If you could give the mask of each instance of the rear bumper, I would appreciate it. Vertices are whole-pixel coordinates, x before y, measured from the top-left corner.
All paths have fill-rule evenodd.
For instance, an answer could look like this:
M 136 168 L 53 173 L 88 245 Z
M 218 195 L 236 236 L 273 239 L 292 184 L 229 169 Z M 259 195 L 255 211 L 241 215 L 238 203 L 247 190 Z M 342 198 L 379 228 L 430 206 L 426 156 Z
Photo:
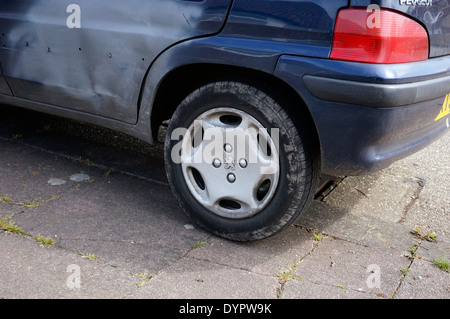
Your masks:
M 279 61 L 275 74 L 294 88 L 305 102 L 314 120 L 319 135 L 322 160 L 322 172 L 331 175 L 357 175 L 382 169 L 394 162 L 425 147 L 447 131 L 449 126 L 449 115 L 437 119 L 445 107 L 446 95 L 450 93 L 450 57 L 441 58 L 417 63 L 393 65 L 376 65 L 289 56 L 282 56 Z
M 319 99 L 328 101 L 366 106 L 379 107 L 394 107 L 408 105 L 432 100 L 444 96 L 450 92 L 450 76 L 429 80 L 412 83 L 398 84 L 386 84 L 366 83 L 344 80 L 326 78 L 308 75 L 303 78 L 304 82 L 311 93 Z

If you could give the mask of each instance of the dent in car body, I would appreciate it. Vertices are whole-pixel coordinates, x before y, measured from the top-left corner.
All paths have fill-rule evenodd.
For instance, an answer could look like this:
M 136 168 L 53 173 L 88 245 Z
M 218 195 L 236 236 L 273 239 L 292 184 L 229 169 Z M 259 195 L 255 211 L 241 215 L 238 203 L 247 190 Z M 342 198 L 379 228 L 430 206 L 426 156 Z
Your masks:
M 1 39 L 0 61 L 3 67 L 3 73 L 16 97 L 97 115 L 129 123 L 137 123 L 138 103 L 142 82 L 151 63 L 162 51 L 179 42 L 191 38 L 212 34 L 220 30 L 225 20 L 231 0 L 182 1 L 178 0 L 132 0 L 128 1 L 110 0 L 95 1 L 87 0 L 77 0 L 81 15 L 81 28 L 69 28 L 66 23 L 68 17 L 67 8 L 74 1 L 68 0 L 16 0 L 0 2 L 0 32 L 4 35 Z
M 145 12 L 144 17 L 152 7 L 155 12 L 167 10 L 160 18 L 159 36 L 152 34 L 145 36 L 145 31 L 151 31 L 153 26 L 142 24 L 121 33 L 136 13 L 136 5 L 142 0 L 134 0 L 122 6 L 120 1 L 104 1 L 111 8 L 104 12 L 100 8 L 88 13 L 84 4 L 89 4 L 88 0 L 78 1 L 81 9 L 81 29 L 68 29 L 66 25 L 66 9 L 71 0 L 46 0 L 58 6 L 58 24 L 54 25 L 62 35 L 58 42 L 50 25 L 43 25 L 51 31 L 48 41 L 52 42 L 51 52 L 47 52 L 46 41 L 36 37 L 34 51 L 23 51 L 27 38 L 34 34 L 32 20 L 19 21 L 15 28 L 13 22 L 20 16 L 29 18 L 27 7 L 35 7 L 44 0 L 38 0 L 32 4 L 24 0 L 0 4 L 0 32 L 7 32 L 8 45 L 3 38 L 6 48 L 0 51 L 0 61 L 9 61 L 7 79 L 15 84 L 16 99 L 0 95 L 0 102 L 11 104 L 108 127 L 132 135 L 149 143 L 153 142 L 150 117 L 155 96 L 161 83 L 169 73 L 182 66 L 200 64 L 215 64 L 235 66 L 273 74 L 279 56 L 285 53 L 324 58 L 328 57 L 331 46 L 329 38 L 316 35 L 332 34 L 338 8 L 348 5 L 346 0 L 333 1 L 332 5 L 324 0 L 318 2 L 323 9 L 317 7 L 318 1 L 301 0 L 291 1 L 243 0 L 210 0 L 193 2 L 178 0 L 148 0 L 151 4 Z M 37 95 L 24 87 L 29 84 L 46 99 L 51 99 L 47 81 L 55 81 L 57 78 L 31 73 L 42 66 L 33 66 L 34 57 L 22 57 L 25 53 L 38 51 L 44 58 L 59 56 L 58 61 L 49 58 L 45 69 L 56 67 L 61 78 L 57 85 L 63 84 L 63 93 L 72 93 L 71 99 L 62 99 L 53 103 L 31 101 L 31 97 L 18 99 L 18 93 Z M 162 50 L 154 61 L 142 60 L 150 45 L 159 45 L 157 41 L 167 41 L 164 32 L 176 23 L 165 20 L 176 19 L 178 13 L 178 21 L 192 38 L 177 41 L 172 35 L 172 45 Z M 275 30 L 279 30 L 282 25 L 289 26 L 292 34 L 304 36 L 295 44 L 277 37 Z M 310 31 L 317 34 L 308 37 L 303 20 L 312 12 L 320 13 L 315 18 L 318 29 Z M 213 35 L 209 34 L 220 29 L 226 21 L 225 13 L 233 2 L 231 14 L 236 24 L 226 31 Z M 108 96 L 117 95 L 116 103 L 93 103 L 98 93 Z M 244 29 L 236 23 L 242 19 L 253 21 L 251 36 L 243 34 Z M 263 18 L 272 4 L 278 9 L 278 22 Z M 20 68 L 21 74 L 14 68 L 14 64 L 23 60 L 31 64 L 33 69 Z M 79 91 L 70 92 L 69 82 L 82 86 L 85 95 L 82 99 Z M 283 10 L 283 6 L 274 5 L 279 2 L 295 11 L 302 19 L 294 18 L 292 12 Z M 54 51 L 60 45 L 59 41 L 70 48 L 69 53 Z M 175 4 L 187 10 L 171 10 L 162 2 Z M 72 64 L 70 57 L 83 57 L 78 67 Z M 257 39 L 268 27 L 272 29 L 270 35 L 262 39 Z M 200 6 L 203 14 L 195 20 L 191 17 Z M 19 79 L 23 75 L 36 78 L 36 83 Z M 17 58 L 10 49 L 12 41 L 19 50 Z M 127 48 L 128 37 L 132 37 L 133 50 Z M 105 28 L 105 24 L 115 28 L 110 35 Z M 94 40 L 90 40 L 88 30 L 90 23 Z M 121 18 L 122 24 L 116 25 L 116 15 Z M 63 72 L 65 68 L 72 68 L 73 74 Z M 96 23 L 96 13 L 103 18 Z M 188 12 L 190 7 L 191 16 L 182 13 Z M 277 46 L 273 45 L 272 40 L 277 40 Z M 128 92 L 129 100 L 123 99 Z M 108 52 L 112 53 L 112 58 L 107 57 Z M 64 39 L 66 34 L 73 38 Z M 86 80 L 91 85 L 83 84 Z M 100 99 L 106 100 L 101 94 Z M 191 29 L 197 24 L 197 29 Z

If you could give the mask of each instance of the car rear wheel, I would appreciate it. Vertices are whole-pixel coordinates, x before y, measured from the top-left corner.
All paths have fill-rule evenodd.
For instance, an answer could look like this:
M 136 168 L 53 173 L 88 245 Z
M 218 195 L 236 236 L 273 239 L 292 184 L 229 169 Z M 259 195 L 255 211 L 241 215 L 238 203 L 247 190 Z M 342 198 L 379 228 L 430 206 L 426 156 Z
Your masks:
M 165 142 L 165 160 L 168 179 L 173 192 L 187 213 L 203 228 L 217 235 L 234 240 L 245 241 L 260 239 L 270 236 L 280 231 L 292 223 L 312 199 L 317 182 L 318 171 L 317 156 L 309 146 L 309 123 L 294 125 L 284 108 L 284 99 L 268 89 L 263 89 L 248 83 L 237 81 L 218 81 L 201 87 L 186 97 L 177 108 L 170 121 Z

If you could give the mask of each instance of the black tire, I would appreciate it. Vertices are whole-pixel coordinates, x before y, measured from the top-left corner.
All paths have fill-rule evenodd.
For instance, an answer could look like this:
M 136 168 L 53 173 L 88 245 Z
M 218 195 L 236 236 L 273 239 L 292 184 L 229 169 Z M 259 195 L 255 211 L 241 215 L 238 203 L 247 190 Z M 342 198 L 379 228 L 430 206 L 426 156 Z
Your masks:
M 291 119 L 286 110 L 292 107 L 290 100 L 285 100 L 283 96 L 273 92 L 271 88 L 261 88 L 243 81 L 219 81 L 202 86 L 190 94 L 182 101 L 171 118 L 165 141 L 165 164 L 169 183 L 173 192 L 186 212 L 199 226 L 212 233 L 225 238 L 238 241 L 248 241 L 261 239 L 274 235 L 293 223 L 296 218 L 306 209 L 312 200 L 317 186 L 319 169 L 317 146 L 311 130 L 311 123 L 304 118 L 296 118 L 296 125 Z M 277 184 L 270 196 L 270 200 L 256 213 L 245 215 L 241 218 L 232 218 L 216 213 L 201 203 L 189 187 L 190 180 L 187 179 L 181 164 L 173 160 L 173 151 L 175 146 L 180 143 L 181 137 L 171 136 L 177 128 L 189 128 L 196 118 L 225 106 L 236 111 L 236 114 L 248 114 L 251 119 L 255 120 L 270 131 L 271 128 L 279 128 L 278 164 L 279 170 L 278 177 L 274 174 Z

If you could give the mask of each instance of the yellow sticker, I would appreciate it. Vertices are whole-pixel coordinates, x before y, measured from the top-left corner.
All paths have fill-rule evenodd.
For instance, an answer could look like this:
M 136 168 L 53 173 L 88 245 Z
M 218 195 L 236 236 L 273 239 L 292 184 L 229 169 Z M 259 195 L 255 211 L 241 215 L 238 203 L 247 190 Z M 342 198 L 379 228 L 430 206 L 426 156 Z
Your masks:
M 442 109 L 439 114 L 435 120 L 436 121 L 440 120 L 441 119 L 450 114 L 450 94 L 448 94 L 445 99 Z

